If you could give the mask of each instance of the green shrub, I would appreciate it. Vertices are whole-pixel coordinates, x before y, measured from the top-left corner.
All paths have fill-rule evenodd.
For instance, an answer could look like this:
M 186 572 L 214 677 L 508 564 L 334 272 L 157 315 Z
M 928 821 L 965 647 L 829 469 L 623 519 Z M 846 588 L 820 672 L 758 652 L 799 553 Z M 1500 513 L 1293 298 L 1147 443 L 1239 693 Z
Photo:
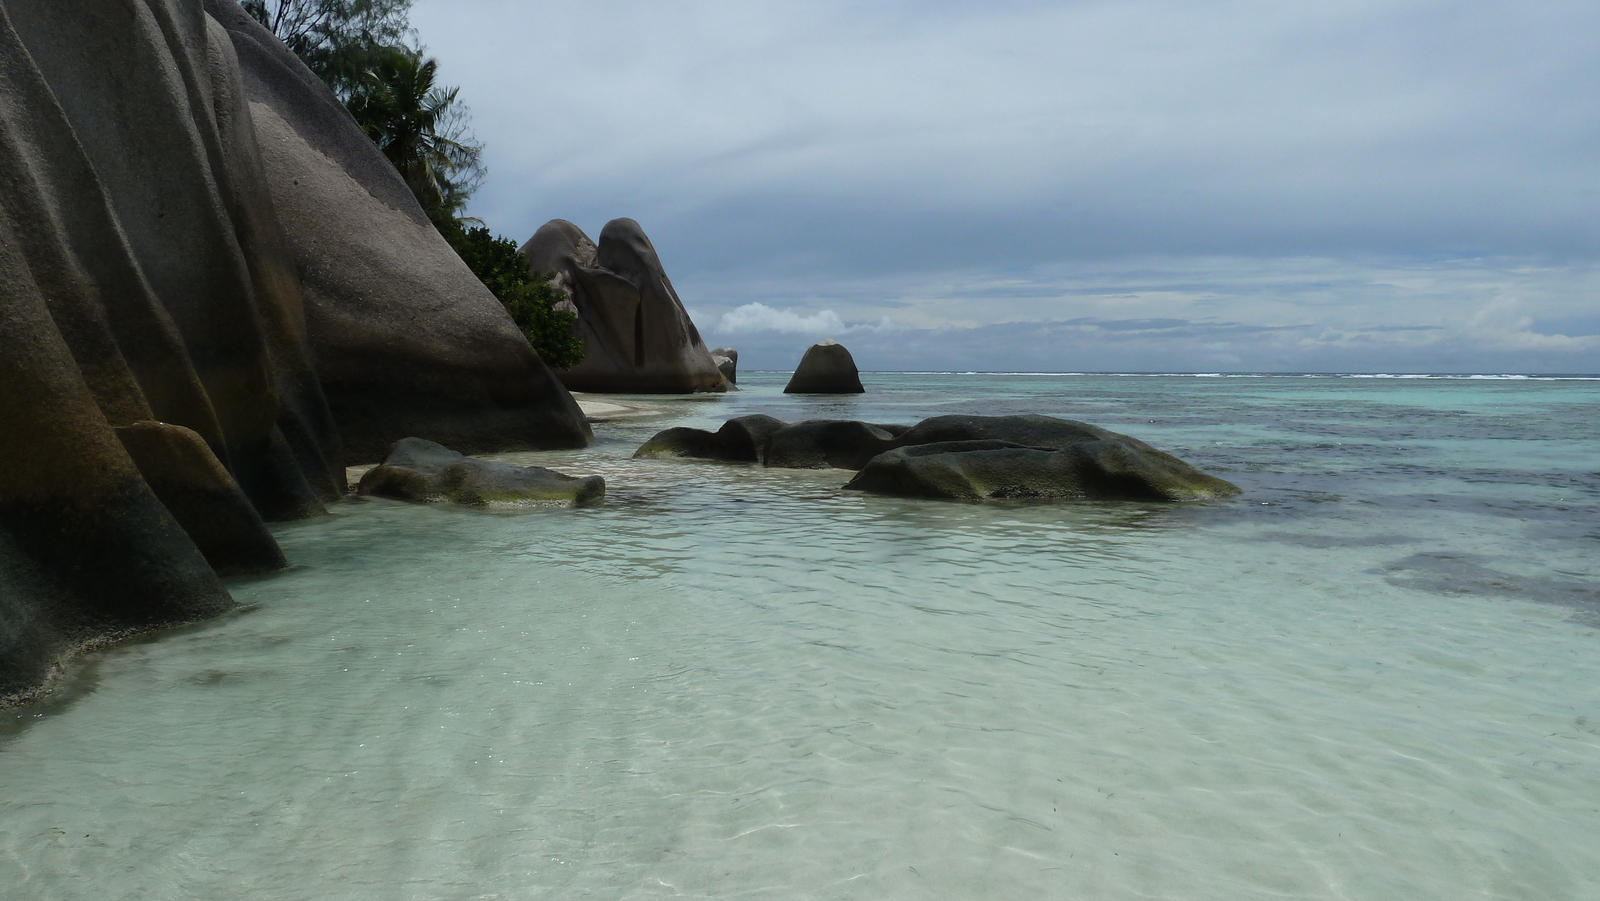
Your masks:
M 555 305 L 565 299 L 564 295 L 550 284 L 551 275 L 534 272 L 513 241 L 495 236 L 485 227 L 467 228 L 453 221 L 440 230 L 462 259 L 502 304 L 545 363 L 555 369 L 570 369 L 582 360 L 585 346 L 575 330 L 575 313 L 556 309 Z

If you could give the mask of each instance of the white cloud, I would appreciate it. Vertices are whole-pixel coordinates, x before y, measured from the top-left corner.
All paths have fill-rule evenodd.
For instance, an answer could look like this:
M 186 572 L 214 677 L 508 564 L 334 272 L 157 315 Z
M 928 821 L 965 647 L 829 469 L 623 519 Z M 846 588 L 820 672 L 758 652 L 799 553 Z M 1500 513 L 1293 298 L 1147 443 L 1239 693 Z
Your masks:
M 789 309 L 774 308 L 758 302 L 753 302 L 741 306 L 723 315 L 713 331 L 723 334 L 738 334 L 758 332 L 774 332 L 798 334 L 847 334 L 852 332 L 893 330 L 898 326 L 886 315 L 877 323 L 848 324 L 831 309 L 805 314 Z
M 1523 313 L 1523 300 L 1515 297 L 1499 297 L 1479 309 L 1467 319 L 1464 331 L 1485 346 L 1496 349 L 1563 352 L 1579 352 L 1600 350 L 1600 336 L 1570 336 L 1563 334 L 1543 334 L 1533 330 L 1534 318 Z

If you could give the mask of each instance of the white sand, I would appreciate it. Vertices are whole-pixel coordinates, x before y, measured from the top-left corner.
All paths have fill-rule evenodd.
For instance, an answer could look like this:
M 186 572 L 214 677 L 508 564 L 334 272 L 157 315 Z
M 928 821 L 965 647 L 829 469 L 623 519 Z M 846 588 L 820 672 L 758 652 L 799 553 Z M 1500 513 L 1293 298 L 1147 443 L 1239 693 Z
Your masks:
M 645 406 L 632 402 L 622 402 L 605 395 L 596 395 L 573 392 L 572 395 L 585 415 L 591 423 L 665 415 L 666 411 Z

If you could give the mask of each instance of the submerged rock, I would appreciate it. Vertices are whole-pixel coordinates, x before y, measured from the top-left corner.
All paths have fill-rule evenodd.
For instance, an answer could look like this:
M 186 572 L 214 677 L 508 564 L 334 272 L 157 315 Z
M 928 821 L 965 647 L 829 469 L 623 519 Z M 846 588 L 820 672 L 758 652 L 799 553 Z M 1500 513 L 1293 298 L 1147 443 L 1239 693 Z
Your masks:
M 602 501 L 606 485 L 600 476 L 575 477 L 538 466 L 521 466 L 473 459 L 426 439 L 410 438 L 397 442 L 383 464 L 365 473 L 359 484 L 357 493 L 421 503 L 451 503 L 472 507 L 588 506 Z
M 864 393 L 858 370 L 849 351 L 832 339 L 826 339 L 809 347 L 783 391 L 786 393 L 823 394 L 855 394 Z
M 606 393 L 685 393 L 728 390 L 729 385 L 675 291 L 651 242 L 636 221 L 624 218 L 606 223 L 597 246 L 572 222 L 554 219 L 540 228 L 520 250 L 535 271 L 552 274 L 551 284 L 566 295 L 571 309 L 578 317 L 577 330 L 585 345 L 583 361 L 557 375 L 570 390 Z
M 1010 498 L 1157 501 L 1193 501 L 1228 497 L 1240 492 L 1237 487 L 1123 435 L 1068 443 L 1060 447 L 1033 447 L 995 439 L 945 442 L 900 447 L 873 458 L 844 488 L 874 493 L 916 497 L 977 500 Z
M 786 423 L 770 416 L 754 414 L 728 420 L 716 433 L 699 429 L 680 427 L 665 430 L 654 436 L 637 450 L 633 456 L 660 458 L 684 457 L 739 462 L 760 462 L 765 445 L 772 434 L 786 427 Z

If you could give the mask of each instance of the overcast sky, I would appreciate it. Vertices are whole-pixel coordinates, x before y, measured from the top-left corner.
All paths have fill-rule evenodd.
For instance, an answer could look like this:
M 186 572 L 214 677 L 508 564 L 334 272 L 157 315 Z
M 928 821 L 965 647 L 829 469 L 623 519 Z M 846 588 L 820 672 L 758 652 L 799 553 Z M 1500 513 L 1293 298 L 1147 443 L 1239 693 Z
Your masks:
M 807 344 L 831 336 L 851 347 L 862 369 L 1600 372 L 1600 3 L 1589 0 L 1498 2 L 1165 2 L 624 0 L 580 4 L 508 0 L 417 0 L 411 20 L 447 82 L 461 86 L 490 171 L 469 211 L 520 243 L 549 218 L 570 218 L 594 238 L 609 218 L 634 217 L 645 229 L 709 344 L 739 347 L 742 368 L 791 368 Z

